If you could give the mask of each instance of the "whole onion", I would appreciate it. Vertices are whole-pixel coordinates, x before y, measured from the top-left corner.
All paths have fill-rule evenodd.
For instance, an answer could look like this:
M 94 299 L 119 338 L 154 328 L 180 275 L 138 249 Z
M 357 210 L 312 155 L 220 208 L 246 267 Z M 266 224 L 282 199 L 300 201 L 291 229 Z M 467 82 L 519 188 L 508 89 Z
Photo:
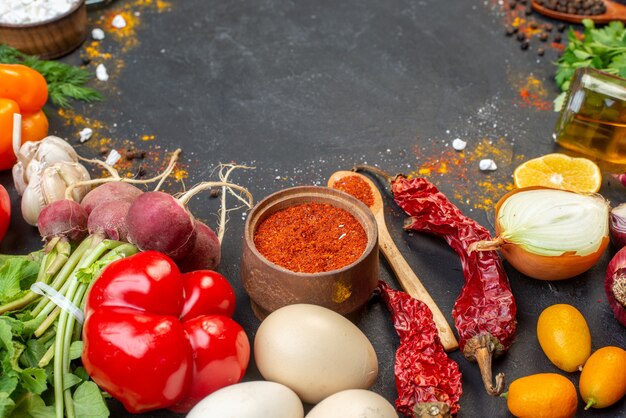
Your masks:
M 610 306 L 616 318 L 622 325 L 626 326 L 626 248 L 621 248 L 612 259 L 607 268 L 605 279 L 605 289 Z
M 609 203 L 599 195 L 581 194 L 569 191 L 538 187 L 529 187 L 514 190 L 502 197 L 496 206 L 496 218 L 495 227 L 497 236 L 493 240 L 475 242 L 469 247 L 470 251 L 499 250 L 507 261 L 520 272 L 532 278 L 543 280 L 560 280 L 573 277 L 590 269 L 601 257 L 609 242 Z

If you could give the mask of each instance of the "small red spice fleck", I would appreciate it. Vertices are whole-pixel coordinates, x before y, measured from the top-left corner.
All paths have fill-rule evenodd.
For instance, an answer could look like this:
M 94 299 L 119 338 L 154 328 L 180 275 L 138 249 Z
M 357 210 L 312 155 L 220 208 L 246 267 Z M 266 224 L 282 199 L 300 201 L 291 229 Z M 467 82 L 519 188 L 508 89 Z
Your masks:
M 356 175 L 344 177 L 336 181 L 332 186 L 332 188 L 345 192 L 353 196 L 365 204 L 366 206 L 371 207 L 374 203 L 374 197 L 370 187 L 363 179 Z
M 347 211 L 328 204 L 310 203 L 305 203 L 291 206 L 273 213 L 260 223 L 254 235 L 254 243 L 258 251 L 270 261 L 294 272 L 313 273 L 331 271 L 347 266 L 357 260 L 363 253 L 367 244 L 367 236 L 364 229 L 357 219 Z

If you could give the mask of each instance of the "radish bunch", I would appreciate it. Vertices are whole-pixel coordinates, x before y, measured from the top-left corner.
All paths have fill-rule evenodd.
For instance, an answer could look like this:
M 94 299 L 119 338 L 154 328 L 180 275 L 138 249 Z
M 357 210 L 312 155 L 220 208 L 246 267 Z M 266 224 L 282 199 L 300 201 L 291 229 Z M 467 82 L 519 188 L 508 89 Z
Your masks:
M 54 360 L 55 409 L 58 415 L 74 416 L 72 396 L 65 376 L 70 375 L 70 346 L 78 337 L 76 323 L 81 321 L 83 303 L 90 283 L 109 263 L 140 251 L 157 250 L 173 258 L 183 272 L 198 270 L 214 270 L 220 262 L 221 246 L 226 220 L 226 196 L 229 192 L 248 207 L 252 207 L 252 196 L 245 188 L 228 182 L 228 176 L 237 166 L 229 165 L 222 168 L 219 182 L 202 182 L 177 198 L 158 189 L 173 170 L 180 150 L 173 153 L 166 170 L 158 176 L 145 180 L 124 178 L 112 167 L 100 161 L 86 160 L 101 165 L 110 173 L 110 177 L 71 182 L 64 190 L 65 199 L 55 200 L 43 207 L 37 218 L 37 228 L 47 243 L 42 253 L 39 273 L 33 286 L 22 295 L 0 307 L 0 314 L 29 308 L 29 315 L 23 330 L 24 336 L 37 338 L 47 350 L 38 363 L 42 368 Z M 222 193 L 220 225 L 217 234 L 205 224 L 195 219 L 187 208 L 189 200 L 200 192 L 220 186 Z M 154 191 L 144 191 L 133 184 L 144 184 L 159 181 Z M 76 202 L 77 190 L 92 188 L 80 202 Z

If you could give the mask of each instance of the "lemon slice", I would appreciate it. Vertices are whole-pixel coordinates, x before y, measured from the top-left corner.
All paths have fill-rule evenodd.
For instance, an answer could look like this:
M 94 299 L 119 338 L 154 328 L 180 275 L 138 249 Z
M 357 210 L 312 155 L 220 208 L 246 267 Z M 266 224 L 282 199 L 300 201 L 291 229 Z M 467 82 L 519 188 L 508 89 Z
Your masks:
M 519 188 L 533 186 L 541 186 L 583 193 L 597 192 L 601 188 L 602 178 L 600 168 L 591 160 L 584 158 L 575 158 L 559 153 L 552 153 L 533 159 L 527 161 L 519 165 L 515 170 L 513 175 L 515 186 Z

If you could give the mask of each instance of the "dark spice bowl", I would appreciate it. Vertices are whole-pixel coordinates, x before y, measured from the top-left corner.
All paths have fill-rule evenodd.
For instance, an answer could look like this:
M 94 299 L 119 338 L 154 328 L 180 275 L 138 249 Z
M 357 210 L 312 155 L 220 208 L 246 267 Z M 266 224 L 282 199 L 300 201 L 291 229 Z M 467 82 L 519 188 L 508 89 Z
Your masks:
M 378 236 L 377 226 L 372 212 L 360 201 L 346 193 L 331 188 L 312 186 L 299 186 L 276 192 L 258 203 L 250 213 L 245 226 L 241 264 L 241 276 L 244 287 L 250 297 L 252 309 L 258 318 L 262 319 L 275 310 L 287 305 L 301 303 L 320 305 L 352 319 L 358 317 L 377 285 L 379 277 Z M 346 211 L 356 218 L 366 233 L 367 243 L 363 254 L 351 264 L 336 270 L 316 273 L 304 273 L 291 271 L 267 260 L 255 247 L 254 236 L 260 223 L 274 213 L 291 206 L 306 203 L 328 204 Z
M 79 0 L 68 12 L 45 21 L 25 24 L 8 24 L 0 23 L 0 43 L 4 43 L 25 53 L 38 56 L 43 59 L 51 59 L 63 56 L 71 52 L 80 46 L 87 37 L 87 9 L 85 0 Z

